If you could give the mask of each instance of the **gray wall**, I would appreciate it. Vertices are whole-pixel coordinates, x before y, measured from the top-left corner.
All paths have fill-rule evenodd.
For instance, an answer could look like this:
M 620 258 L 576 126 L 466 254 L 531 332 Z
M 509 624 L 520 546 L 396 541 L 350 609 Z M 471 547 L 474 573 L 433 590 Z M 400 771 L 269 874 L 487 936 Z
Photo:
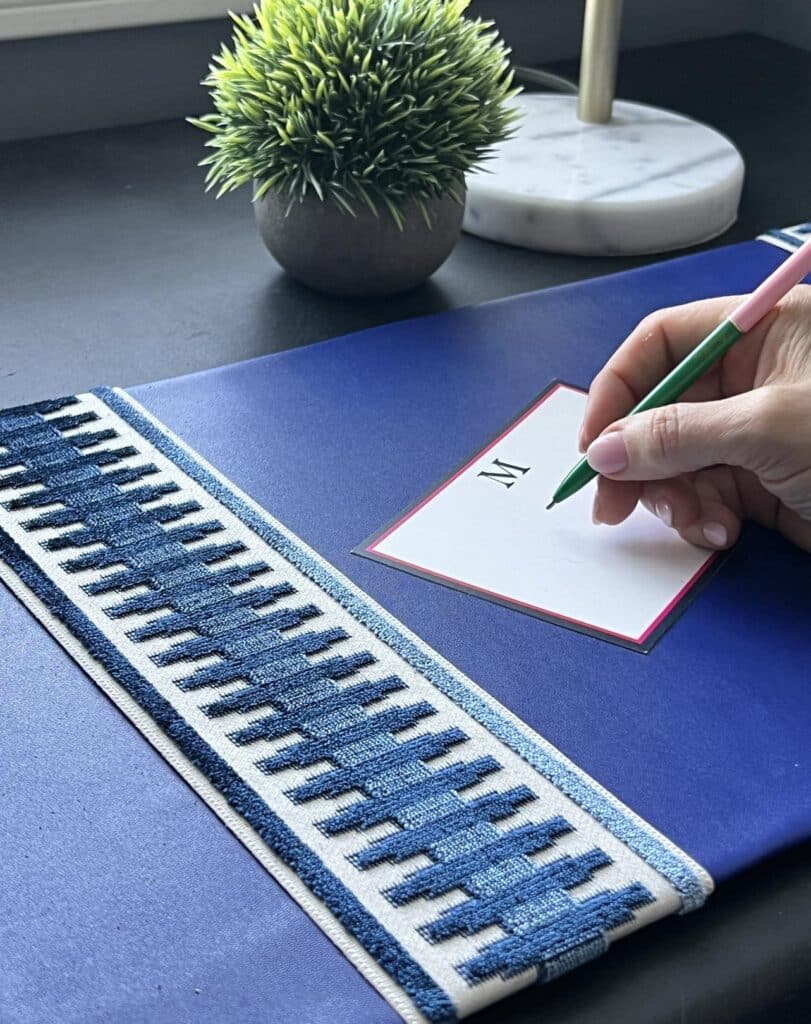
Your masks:
M 205 72 L 210 55 L 229 32 L 225 19 L 199 22 L 0 42 L 0 139 L 22 138 L 182 116 L 206 109 L 206 92 L 197 84 Z M 758 32 L 785 42 L 811 48 L 811 0 L 655 0 L 626 0 L 623 22 L 622 46 L 628 48 L 748 31 Z M 583 0 L 473 0 L 472 12 L 495 18 L 518 63 L 537 65 L 577 55 L 582 22 Z
M 811 49 L 811 0 L 761 0 L 756 5 L 756 16 L 752 26 L 752 30 L 788 44 Z
M 122 124 L 174 118 L 201 111 L 206 107 L 206 93 L 198 83 L 206 72 L 209 57 L 229 31 L 226 20 L 164 25 L 0 42 L 0 139 L 26 138 Z
M 625 0 L 622 27 L 622 47 L 631 48 L 748 31 L 753 31 L 753 13 L 762 0 Z M 517 63 L 536 64 L 574 56 L 578 53 L 585 0 L 472 0 L 472 12 L 495 19 L 512 48 Z M 789 6 L 810 5 L 811 0 L 785 0 Z

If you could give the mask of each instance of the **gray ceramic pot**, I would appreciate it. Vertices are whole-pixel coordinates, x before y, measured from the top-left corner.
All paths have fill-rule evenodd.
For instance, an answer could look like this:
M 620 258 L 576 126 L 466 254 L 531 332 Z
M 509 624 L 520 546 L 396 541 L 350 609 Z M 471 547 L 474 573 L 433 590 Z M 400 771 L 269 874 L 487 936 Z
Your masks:
M 401 232 L 387 210 L 376 217 L 366 208 L 357 207 L 354 218 L 333 204 L 310 195 L 286 214 L 288 201 L 272 191 L 253 205 L 262 239 L 270 253 L 289 274 L 310 287 L 332 294 L 350 296 L 382 296 L 410 289 L 425 281 L 448 257 L 460 235 L 464 207 L 450 196 L 426 202 L 434 226 L 429 229 L 416 203 L 405 208 L 405 224 Z

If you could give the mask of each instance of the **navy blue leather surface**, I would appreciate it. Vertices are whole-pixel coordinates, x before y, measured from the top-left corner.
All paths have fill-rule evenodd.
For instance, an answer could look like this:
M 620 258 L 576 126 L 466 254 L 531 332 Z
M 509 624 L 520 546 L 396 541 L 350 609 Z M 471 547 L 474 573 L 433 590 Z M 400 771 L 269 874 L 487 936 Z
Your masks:
M 388 521 L 493 435 L 555 377 L 586 387 L 611 351 L 643 315 L 659 307 L 714 294 L 749 290 L 785 257 L 778 249 L 753 242 L 598 280 L 363 332 L 343 339 L 189 377 L 133 389 L 134 395 L 213 463 L 438 650 L 697 859 L 718 879 L 811 832 L 811 691 L 808 662 L 811 646 L 811 560 L 774 535 L 752 528 L 693 605 L 648 656 L 616 647 L 350 554 L 350 549 Z
M 811 833 L 810 559 L 764 531 L 749 529 L 718 575 L 648 657 L 599 641 L 352 555 L 349 551 L 477 448 L 555 377 L 586 387 L 606 357 L 643 314 L 663 305 L 751 288 L 784 257 L 777 249 L 754 242 L 615 277 L 396 325 L 214 371 L 133 389 L 131 393 L 198 451 L 464 671 L 707 867 L 717 880 Z M 11 779 L 0 805 L 10 856 L 0 863 L 0 913 L 8 928 L 12 981 L 0 979 L 0 1019 L 52 1020 L 64 999 L 63 1020 L 284 1021 L 392 1021 L 396 1016 L 21 607 L 3 591 L 0 600 L 5 650 L 0 668 L 0 758 Z M 2 997 L 3 988 L 25 995 L 33 1012 L 15 1017 Z

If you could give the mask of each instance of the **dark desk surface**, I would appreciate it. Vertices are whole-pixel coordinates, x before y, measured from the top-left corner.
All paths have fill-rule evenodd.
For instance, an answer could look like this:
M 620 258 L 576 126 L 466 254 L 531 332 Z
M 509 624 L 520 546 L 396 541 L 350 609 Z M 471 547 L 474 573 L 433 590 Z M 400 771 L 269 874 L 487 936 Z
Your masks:
M 532 253 L 465 237 L 432 282 L 408 295 L 383 301 L 350 303 L 320 297 L 291 282 L 275 266 L 258 241 L 247 196 L 241 193 L 216 202 L 202 192 L 198 133 L 179 121 L 8 144 L 0 148 L 0 407 L 85 389 L 101 383 L 128 385 L 240 360 L 384 322 L 630 268 L 649 259 L 574 258 Z M 618 944 L 606 957 L 543 990 L 532 989 L 478 1018 L 483 1023 L 544 1021 L 548 1024 L 719 1024 L 767 1020 L 780 1024 L 811 1020 L 811 845 L 763 864 L 720 890 L 700 914 L 661 923 Z M 810 154 L 811 54 L 755 37 L 743 36 L 647 49 L 622 56 L 619 95 L 676 109 L 716 126 L 734 139 L 747 161 L 747 177 L 739 223 L 714 244 L 750 239 L 764 228 L 806 221 L 811 214 Z

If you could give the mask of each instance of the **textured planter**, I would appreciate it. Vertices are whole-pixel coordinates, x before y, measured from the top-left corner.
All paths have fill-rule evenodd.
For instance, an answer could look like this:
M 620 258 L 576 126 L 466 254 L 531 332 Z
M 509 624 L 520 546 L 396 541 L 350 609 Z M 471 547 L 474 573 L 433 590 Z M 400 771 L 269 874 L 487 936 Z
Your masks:
M 405 207 L 405 226 L 400 230 L 389 213 L 383 209 L 376 218 L 368 208 L 358 206 L 354 218 L 333 204 L 310 195 L 286 214 L 288 200 L 271 191 L 253 206 L 262 238 L 269 252 L 289 274 L 306 285 L 327 293 L 349 296 L 382 296 L 410 289 L 425 281 L 448 257 L 460 235 L 464 207 L 450 196 L 426 202 L 434 226 L 429 229 L 416 203 Z

